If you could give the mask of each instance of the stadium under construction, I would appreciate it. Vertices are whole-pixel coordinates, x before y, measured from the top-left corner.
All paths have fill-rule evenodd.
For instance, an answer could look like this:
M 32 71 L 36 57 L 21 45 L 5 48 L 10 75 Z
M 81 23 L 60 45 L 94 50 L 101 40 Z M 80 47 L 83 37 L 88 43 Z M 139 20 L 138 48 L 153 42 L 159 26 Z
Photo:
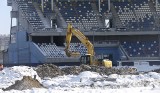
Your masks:
M 27 65 L 31 65 L 47 63 L 59 64 L 60 65 L 78 64 L 80 58 L 72 57 L 67 57 L 64 51 L 67 26 L 68 23 L 72 23 L 73 26 L 78 29 L 87 36 L 94 46 L 96 59 L 100 59 L 107 58 L 113 61 L 113 65 L 117 65 L 121 62 L 121 65 L 132 65 L 136 62 L 147 62 L 151 65 L 160 64 L 160 4 L 160 0 L 7 0 L 7 5 L 12 7 L 11 16 L 10 42 L 7 50 L 3 51 L 3 65 L 19 65 L 23 64 Z M 72 42 L 70 48 L 75 51 L 79 51 L 81 55 L 85 55 L 87 51 L 86 47 L 80 42 L 77 38 L 73 37 Z M 17 25 L 13 26 L 13 20 L 16 20 L 16 24 Z

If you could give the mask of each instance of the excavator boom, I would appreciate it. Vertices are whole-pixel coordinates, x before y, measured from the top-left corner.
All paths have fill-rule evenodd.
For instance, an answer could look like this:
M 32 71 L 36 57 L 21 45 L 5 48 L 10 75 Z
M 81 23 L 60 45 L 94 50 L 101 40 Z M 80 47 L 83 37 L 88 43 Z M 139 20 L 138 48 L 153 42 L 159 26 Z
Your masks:
M 73 28 L 71 24 L 68 24 L 67 32 L 66 39 L 66 44 L 65 51 L 67 56 L 69 57 L 73 56 L 77 56 L 81 54 L 78 52 L 71 52 L 70 49 L 70 44 L 72 37 L 72 35 L 75 35 L 87 49 L 87 54 L 89 54 L 93 56 L 94 56 L 94 49 L 93 45 L 83 33 L 77 29 Z

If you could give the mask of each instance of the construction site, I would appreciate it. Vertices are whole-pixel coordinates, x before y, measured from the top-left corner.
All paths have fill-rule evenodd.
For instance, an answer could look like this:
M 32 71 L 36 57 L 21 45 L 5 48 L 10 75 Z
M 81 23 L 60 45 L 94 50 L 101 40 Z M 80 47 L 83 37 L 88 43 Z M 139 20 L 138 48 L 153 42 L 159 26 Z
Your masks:
M 150 91 L 155 91 L 152 93 L 159 93 L 160 89 L 160 46 L 160 23 L 160 16 L 159 18 L 160 10 L 160 0 L 7 0 L 7 6 L 12 8 L 10 12 L 11 21 L 10 34 L 9 38 L 0 41 L 8 40 L 7 46 L 0 51 L 0 92 L 11 92 L 37 93 L 41 92 L 50 93 L 56 93 L 58 92 L 63 93 L 67 92 L 80 93 L 84 93 L 88 92 L 91 93 L 99 91 L 99 93 L 103 93 L 107 90 L 111 93 L 124 93 L 124 91 L 129 92 L 129 89 L 134 88 L 139 88 L 132 93 L 150 93 Z
M 133 66 L 135 62 L 146 62 L 150 65 L 157 65 L 160 63 L 159 60 L 159 47 L 159 26 L 158 22 L 159 16 L 159 0 L 144 0 L 140 1 L 134 0 L 133 1 L 127 0 L 118 0 L 120 1 L 112 0 L 74 0 L 11 0 L 7 0 L 7 5 L 12 8 L 11 15 L 11 21 L 10 38 L 8 48 L 3 51 L 3 64 L 7 66 L 24 65 L 30 65 L 30 66 L 48 63 L 52 63 L 58 65 L 77 65 L 81 64 L 83 58 L 91 57 L 90 64 L 94 64 L 93 61 L 102 62 L 104 58 L 110 60 L 113 66 L 125 65 L 129 66 Z M 13 25 L 14 20 L 16 20 L 16 25 Z M 82 58 L 80 62 L 80 57 Z

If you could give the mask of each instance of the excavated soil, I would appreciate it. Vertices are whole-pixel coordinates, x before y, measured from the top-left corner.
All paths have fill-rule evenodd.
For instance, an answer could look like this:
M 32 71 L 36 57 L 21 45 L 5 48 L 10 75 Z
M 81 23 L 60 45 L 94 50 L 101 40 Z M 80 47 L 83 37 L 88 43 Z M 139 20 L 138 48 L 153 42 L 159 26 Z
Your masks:
M 56 77 L 61 75 L 65 75 L 64 74 L 61 70 L 60 68 L 55 65 L 51 64 L 42 64 L 44 65 L 40 65 L 36 67 L 36 71 L 38 75 L 42 78 L 47 77 L 52 77 L 50 78 Z
M 160 69 L 157 69 L 153 70 L 153 72 L 155 72 L 160 73 Z
M 86 71 L 96 72 L 102 75 L 118 74 L 123 75 L 134 74 L 138 74 L 136 70 L 137 69 L 127 67 L 119 68 L 106 68 L 102 66 L 96 66 L 84 65 L 76 66 L 66 67 L 61 69 L 58 67 L 52 64 L 45 64 L 37 66 L 36 70 L 38 75 L 42 78 L 46 77 L 50 77 L 51 78 L 63 75 L 77 75 L 81 72 Z
M 96 72 L 102 75 L 118 74 L 122 75 L 133 74 L 137 74 L 137 71 L 134 69 L 133 69 L 126 67 L 117 69 L 119 68 L 108 68 L 101 66 L 94 66 L 83 65 L 79 66 L 76 66 L 72 67 L 62 68 L 62 70 L 65 74 L 66 75 L 71 74 L 75 74 L 73 75 L 78 74 L 81 72 L 86 71 Z
M 42 88 L 43 86 L 44 85 L 40 84 L 38 80 L 31 78 L 33 77 L 28 76 L 24 76 L 22 80 L 18 80 L 15 82 L 16 83 L 12 85 L 5 89 L 2 89 L 5 91 L 14 89 L 15 90 L 24 90 L 34 88 Z

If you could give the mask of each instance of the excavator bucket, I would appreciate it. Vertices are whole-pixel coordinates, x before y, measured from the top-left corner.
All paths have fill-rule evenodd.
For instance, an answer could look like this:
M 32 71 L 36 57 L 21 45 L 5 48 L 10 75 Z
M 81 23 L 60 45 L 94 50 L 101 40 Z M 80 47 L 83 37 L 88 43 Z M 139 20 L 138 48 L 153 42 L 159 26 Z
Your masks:
M 65 49 L 65 52 L 68 57 L 80 57 L 80 53 L 76 51 L 70 51 Z
M 72 51 L 70 55 L 72 56 L 70 57 L 80 57 L 81 56 L 79 52 L 75 51 Z

